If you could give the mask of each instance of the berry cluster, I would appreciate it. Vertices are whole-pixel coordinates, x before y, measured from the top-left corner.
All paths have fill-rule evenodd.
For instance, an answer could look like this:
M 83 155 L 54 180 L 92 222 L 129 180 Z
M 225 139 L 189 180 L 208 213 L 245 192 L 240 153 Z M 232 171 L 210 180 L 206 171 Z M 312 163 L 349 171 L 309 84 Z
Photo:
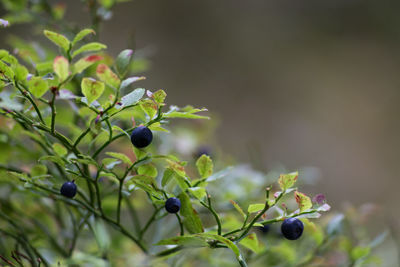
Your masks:
M 142 148 L 146 147 L 151 144 L 153 137 L 151 130 L 147 127 L 143 126 L 139 126 L 132 131 L 131 136 L 131 141 L 134 146 L 138 148 Z M 63 184 L 59 192 L 65 197 L 72 198 L 76 195 L 77 191 L 77 185 L 72 181 L 68 181 Z M 167 199 L 165 206 L 166 211 L 170 213 L 178 213 L 181 207 L 181 203 L 179 199 L 174 197 L 172 197 Z
M 296 240 L 301 237 L 304 229 L 304 225 L 299 219 L 295 218 L 289 218 L 284 220 L 281 226 L 281 231 L 283 236 L 289 240 Z M 138 148 L 142 148 L 146 147 L 151 144 L 153 139 L 153 135 L 151 131 L 148 127 L 143 126 L 139 126 L 132 131 L 131 136 L 131 141 L 134 146 Z M 73 180 L 70 182 L 65 182 L 60 189 L 60 193 L 65 197 L 72 198 L 76 195 L 77 191 L 77 187 Z M 181 207 L 181 203 L 179 199 L 174 197 L 166 199 L 165 206 L 165 210 L 169 213 L 173 214 L 179 212 Z M 269 229 L 269 225 L 265 225 L 261 230 L 263 233 L 267 233 Z

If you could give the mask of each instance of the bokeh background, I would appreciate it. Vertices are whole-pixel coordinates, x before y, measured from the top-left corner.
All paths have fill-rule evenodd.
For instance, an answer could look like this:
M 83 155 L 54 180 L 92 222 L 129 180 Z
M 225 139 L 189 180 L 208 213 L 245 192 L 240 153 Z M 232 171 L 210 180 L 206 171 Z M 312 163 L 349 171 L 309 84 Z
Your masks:
M 118 5 L 113 11 L 113 18 L 104 24 L 104 33 L 100 38 L 115 56 L 121 49 L 134 47 L 143 56 L 148 57 L 152 67 L 146 72 L 147 80 L 141 83 L 147 89 L 165 89 L 168 94 L 168 102 L 180 105 L 190 104 L 208 108 L 219 123 L 215 137 L 222 149 L 241 161 L 252 163 L 255 168 L 266 171 L 281 166 L 293 170 L 312 167 L 320 178 L 312 192 L 324 192 L 335 210 L 348 201 L 358 204 L 369 202 L 381 204 L 387 210 L 398 208 L 399 166 L 400 131 L 399 116 L 400 77 L 398 73 L 400 66 L 400 1 L 335 0 L 331 1 L 268 1 L 206 0 L 200 1 L 166 0 L 138 0 Z M 68 0 L 66 18 L 80 21 L 84 25 L 90 25 L 79 0 Z M 32 38 L 29 26 L 25 25 L 2 30 L 0 37 L 0 47 L 7 47 L 6 36 L 11 33 L 24 34 L 24 38 Z

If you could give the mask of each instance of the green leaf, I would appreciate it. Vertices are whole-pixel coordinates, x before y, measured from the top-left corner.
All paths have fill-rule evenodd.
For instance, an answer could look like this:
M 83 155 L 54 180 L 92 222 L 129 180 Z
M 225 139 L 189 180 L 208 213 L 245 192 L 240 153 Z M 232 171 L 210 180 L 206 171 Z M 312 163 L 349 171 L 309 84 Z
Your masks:
M 209 119 L 209 117 L 208 116 L 198 115 L 194 113 L 196 113 L 204 111 L 206 111 L 208 110 L 204 108 L 202 109 L 197 109 L 190 106 L 188 106 L 184 108 L 181 109 L 175 106 L 173 107 L 171 107 L 169 111 L 163 114 L 167 118 L 177 118 L 196 119 Z
M 121 77 L 125 76 L 131 61 L 133 57 L 133 50 L 127 49 L 125 50 L 124 50 L 117 56 L 116 63 L 116 67 L 117 71 Z
M 88 35 L 91 34 L 95 34 L 95 31 L 91 29 L 84 29 L 80 31 L 74 38 L 72 42 L 72 46 L 73 46 L 78 42 Z
M 149 115 L 149 116 L 151 120 L 157 113 L 158 109 L 157 105 L 154 101 L 147 99 L 140 101 L 140 105 L 142 109 L 145 113 Z
M 106 152 L 106 154 L 112 157 L 116 158 L 129 165 L 132 165 L 133 164 L 129 157 L 124 154 L 115 152 Z
M 70 46 L 70 42 L 65 36 L 58 33 L 52 32 L 53 31 L 44 30 L 44 35 L 55 44 L 60 47 L 66 52 L 69 50 Z
M 77 61 L 73 66 L 73 74 L 78 74 L 80 73 L 90 66 L 99 61 L 103 59 L 104 58 L 98 55 L 89 55 Z
M 98 51 L 104 49 L 108 48 L 107 47 L 106 45 L 96 42 L 91 42 L 93 43 L 89 43 L 82 46 L 78 49 L 73 52 L 72 55 L 73 58 L 79 54 L 85 52 L 89 52 Z
M 95 238 L 99 248 L 102 252 L 106 252 L 110 248 L 111 242 L 111 238 L 105 225 L 103 221 L 101 220 L 97 220 L 94 222 L 94 226 L 92 228 Z
M 37 164 L 39 165 L 35 165 L 31 170 L 31 175 L 32 177 L 41 176 L 47 174 L 47 170 L 48 171 L 46 166 L 41 164 Z
M 160 131 L 169 133 L 167 132 L 170 132 L 166 129 L 160 126 L 162 125 L 158 122 L 155 123 L 151 124 L 148 128 L 153 131 Z
M 122 81 L 122 82 L 120 86 L 120 90 L 122 90 L 126 88 L 132 84 L 133 83 L 137 81 L 138 81 L 146 79 L 144 76 L 140 76 L 142 77 L 130 77 Z
M 210 176 L 213 172 L 213 163 L 211 159 L 208 155 L 203 154 L 196 162 L 197 169 L 199 173 L 202 178 L 206 178 Z
M 166 159 L 168 160 L 166 160 L 169 165 L 169 169 L 170 168 L 173 170 L 179 175 L 183 177 L 186 177 L 186 173 L 184 167 L 185 166 L 181 163 L 170 160 Z
M 59 78 L 60 82 L 62 82 L 66 80 L 68 78 L 69 74 L 69 63 L 67 59 L 61 56 L 57 56 L 54 60 L 53 67 L 53 69 L 56 74 Z
M 121 82 L 117 75 L 106 65 L 102 63 L 98 65 L 96 70 L 96 74 L 99 79 L 104 82 L 108 85 L 116 89 L 118 89 Z
M 28 82 L 28 86 L 31 93 L 37 98 L 39 98 L 43 96 L 49 89 L 49 84 L 48 86 L 47 80 L 44 80 L 40 77 L 32 77 Z
M 207 193 L 205 189 L 206 188 L 200 187 L 190 187 L 192 188 L 188 188 L 188 190 L 195 198 L 199 200 L 203 200 L 207 195 Z
M 17 81 L 26 82 L 27 76 L 29 72 L 28 72 L 27 68 L 22 65 L 18 65 L 14 68 L 15 78 Z
M 52 146 L 55 153 L 61 157 L 65 156 L 68 152 L 68 151 L 63 145 L 58 143 L 54 143 Z
M 47 62 L 43 62 L 36 64 L 35 68 L 39 75 L 44 75 L 48 73 L 53 71 L 53 61 L 45 61 Z
M 230 201 L 231 203 L 234 207 L 243 217 L 244 218 L 246 218 L 246 215 L 242 209 L 235 201 L 231 200 Z
M 364 257 L 368 256 L 370 254 L 371 250 L 371 248 L 370 247 L 366 247 L 356 246 L 358 247 L 354 247 L 351 252 L 351 258 L 355 261 Z
M 258 241 L 257 235 L 254 233 L 248 234 L 245 238 L 240 241 L 240 244 L 256 253 L 260 253 L 263 250 Z
M 251 204 L 250 206 L 249 204 L 248 211 L 250 213 L 252 213 L 260 211 L 264 209 L 265 208 L 265 204 Z
M 209 246 L 207 242 L 202 238 L 195 236 L 187 235 L 189 236 L 180 236 L 174 237 L 167 239 L 162 240 L 155 244 L 156 245 L 179 245 L 187 247 L 207 247 Z
M 154 94 L 153 92 L 153 99 L 159 104 L 163 104 L 167 95 L 164 90 L 160 89 L 161 90 L 157 90 Z
M 312 208 L 312 202 L 310 198 L 304 194 L 297 191 L 294 192 L 296 201 L 298 204 L 301 212 L 308 210 Z
M 202 233 L 195 235 L 198 236 L 209 239 L 214 239 L 226 245 L 233 251 L 237 258 L 241 257 L 240 256 L 240 252 L 238 247 L 230 240 L 226 238 L 219 235 L 206 233 Z
M 146 175 L 136 175 L 132 177 L 132 179 L 127 182 L 133 181 L 131 182 L 136 183 L 140 183 L 145 184 L 152 187 L 152 191 L 155 191 L 156 183 L 154 177 L 153 177 Z
M 294 185 L 297 180 L 298 176 L 298 172 L 292 172 L 294 173 L 285 174 L 281 174 L 278 181 L 279 185 L 282 190 L 284 190 L 288 189 Z
M 107 169 L 112 169 L 117 165 L 123 162 L 119 160 L 114 158 L 104 158 L 102 161 L 102 163 L 105 167 Z
M 181 202 L 181 206 L 180 213 L 183 217 L 183 223 L 188 232 L 194 234 L 192 233 L 197 233 L 204 232 L 203 226 L 199 216 L 195 209 L 193 208 L 189 197 L 186 193 L 183 192 L 178 196 Z
M 103 93 L 105 88 L 104 83 L 95 80 L 91 78 L 83 78 L 81 83 L 82 91 L 83 95 L 87 98 L 88 104 L 90 104 L 94 101 L 98 99 Z
M 323 241 L 324 237 L 324 233 L 320 226 L 315 224 L 307 219 L 306 218 L 302 218 L 302 222 L 304 223 L 305 227 L 305 231 L 313 238 L 317 245 L 321 245 Z
M 145 92 L 145 89 L 141 88 L 137 88 L 139 89 L 136 89 L 130 93 L 121 98 L 121 102 L 123 106 L 127 106 L 135 104 L 142 98 Z
M 12 69 L 6 64 L 1 60 L 0 61 L 0 78 L 2 77 L 7 78 L 12 80 L 14 77 L 14 73 Z
M 65 167 L 65 163 L 61 157 L 57 156 L 50 156 L 46 155 L 48 156 L 41 156 L 43 157 L 39 158 L 39 161 L 50 161 L 55 163 L 62 167 Z
M 161 183 L 162 187 L 163 187 L 168 184 L 168 183 L 174 176 L 175 175 L 176 175 L 175 171 L 171 170 L 173 169 L 167 168 L 166 168 L 164 172 L 163 177 Z
M 157 168 L 152 164 L 147 164 L 139 166 L 137 170 L 138 174 L 143 175 L 145 175 L 153 177 L 157 177 L 158 173 Z

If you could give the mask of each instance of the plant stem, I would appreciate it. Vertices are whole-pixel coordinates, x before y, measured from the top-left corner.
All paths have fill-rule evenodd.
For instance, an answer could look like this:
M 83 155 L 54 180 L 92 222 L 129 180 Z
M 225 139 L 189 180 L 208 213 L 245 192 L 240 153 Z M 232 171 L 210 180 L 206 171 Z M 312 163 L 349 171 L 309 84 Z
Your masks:
M 121 211 L 122 194 L 123 185 L 124 179 L 120 179 L 119 182 L 118 198 L 117 211 L 117 221 L 118 225 L 120 223 Z
M 156 206 L 155 209 L 152 215 L 148 220 L 144 227 L 140 232 L 139 237 L 140 240 L 141 238 L 142 240 L 143 236 L 149 227 L 155 220 L 156 216 L 158 213 L 162 208 L 162 207 L 157 208 Z
M 178 213 L 176 213 L 176 217 L 177 217 L 180 228 L 180 235 L 183 236 L 184 234 L 184 229 L 183 224 L 180 217 Z
M 56 92 L 54 91 L 52 91 L 53 94 L 52 99 L 50 103 L 51 111 L 52 111 L 51 124 L 51 133 L 54 134 L 55 134 L 55 125 L 56 111 L 55 104 Z

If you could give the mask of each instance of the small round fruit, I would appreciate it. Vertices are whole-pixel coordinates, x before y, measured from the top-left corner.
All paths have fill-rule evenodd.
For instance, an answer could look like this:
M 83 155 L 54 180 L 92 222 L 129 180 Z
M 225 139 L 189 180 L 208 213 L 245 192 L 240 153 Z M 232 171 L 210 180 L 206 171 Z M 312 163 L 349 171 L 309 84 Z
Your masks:
M 180 210 L 181 206 L 181 203 L 179 199 L 174 197 L 170 197 L 172 198 L 168 198 L 165 204 L 165 208 L 168 213 L 176 213 Z
M 303 224 L 299 219 L 295 218 L 289 218 L 284 220 L 281 226 L 281 231 L 284 237 L 290 240 L 294 240 L 299 239 L 302 234 L 304 229 L 304 225 Z
M 69 198 L 73 198 L 76 195 L 77 191 L 77 185 L 73 182 L 75 181 L 68 181 L 63 184 L 60 190 L 60 193 L 64 196 Z
M 265 235 L 268 233 L 270 229 L 270 225 L 267 224 L 262 226 L 257 227 L 258 230 Z
M 153 135 L 150 129 L 144 126 L 139 126 L 132 131 L 131 136 L 131 141 L 134 146 L 138 148 L 142 148 L 146 147 L 152 142 L 153 136 Z

